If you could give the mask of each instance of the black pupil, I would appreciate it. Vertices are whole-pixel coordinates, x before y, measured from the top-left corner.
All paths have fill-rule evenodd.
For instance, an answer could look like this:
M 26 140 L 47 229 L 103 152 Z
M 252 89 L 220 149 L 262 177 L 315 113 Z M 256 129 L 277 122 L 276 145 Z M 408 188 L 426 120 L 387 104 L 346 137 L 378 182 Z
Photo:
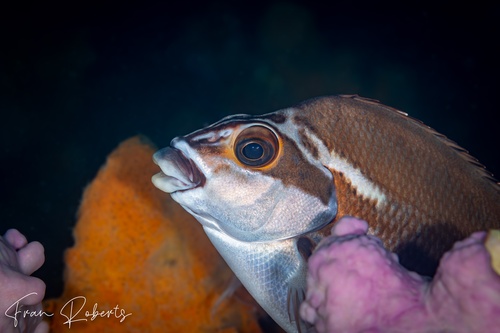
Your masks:
M 262 147 L 259 143 L 251 142 L 243 147 L 242 152 L 245 157 L 251 160 L 255 160 L 260 158 L 262 157 L 264 152 Z

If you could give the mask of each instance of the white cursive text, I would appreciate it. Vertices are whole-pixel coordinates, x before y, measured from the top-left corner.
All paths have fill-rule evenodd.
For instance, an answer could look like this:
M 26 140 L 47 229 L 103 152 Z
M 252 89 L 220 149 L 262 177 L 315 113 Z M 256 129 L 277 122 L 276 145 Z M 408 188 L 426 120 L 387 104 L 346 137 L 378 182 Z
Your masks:
M 54 314 L 47 313 L 42 310 L 29 310 L 31 309 L 21 310 L 22 306 L 24 305 L 20 305 L 20 301 L 32 295 L 37 295 L 37 292 L 33 292 L 26 295 L 19 299 L 15 302 L 5 311 L 5 315 L 8 317 L 13 319 L 13 321 L 14 327 L 18 327 L 19 319 L 22 315 L 22 318 L 30 317 L 53 316 Z M 15 307 L 15 309 L 14 314 L 9 314 L 8 312 Z
M 77 296 L 69 300 L 61 309 L 59 313 L 67 319 L 63 324 L 68 324 L 68 328 L 71 328 L 71 323 L 81 321 L 86 321 L 90 318 L 91 321 L 95 320 L 98 317 L 104 318 L 105 317 L 109 318 L 113 317 L 120 320 L 120 323 L 124 321 L 126 317 L 132 315 L 132 313 L 126 313 L 125 309 L 120 309 L 118 305 L 113 308 L 109 310 L 98 310 L 98 305 L 96 302 L 94 305 L 92 311 L 85 311 L 81 317 L 77 319 L 77 317 L 83 309 L 86 303 L 86 298 L 83 296 Z M 81 303 L 80 305 L 77 303 Z

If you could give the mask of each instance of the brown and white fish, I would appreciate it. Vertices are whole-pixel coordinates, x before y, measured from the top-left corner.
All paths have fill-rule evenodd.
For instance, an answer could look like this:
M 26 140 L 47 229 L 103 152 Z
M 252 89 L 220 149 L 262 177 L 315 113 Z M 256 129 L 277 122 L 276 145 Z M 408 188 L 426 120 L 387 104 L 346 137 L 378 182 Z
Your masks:
M 260 116 L 236 115 L 227 117 L 208 127 L 173 140 L 170 147 L 158 151 L 153 158 L 163 171 L 153 177 L 153 183 L 160 189 L 167 192 L 201 223 L 209 238 L 247 289 L 279 325 L 289 332 L 308 329 L 297 316 L 298 304 L 303 298 L 307 260 L 315 245 L 339 218 L 346 215 L 358 217 L 370 222 L 369 232 L 381 238 L 386 247 L 398 253 L 403 264 L 422 273 L 430 273 L 438 258 L 456 241 L 475 231 L 500 227 L 500 187 L 477 161 L 454 143 L 403 113 L 374 101 L 354 96 L 333 96 L 310 100 L 296 106 Z

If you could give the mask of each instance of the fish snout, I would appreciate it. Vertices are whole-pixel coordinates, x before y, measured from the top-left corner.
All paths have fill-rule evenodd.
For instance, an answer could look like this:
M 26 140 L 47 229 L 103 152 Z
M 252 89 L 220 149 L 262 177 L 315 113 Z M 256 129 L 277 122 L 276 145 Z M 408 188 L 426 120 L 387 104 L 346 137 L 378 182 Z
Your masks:
M 181 150 L 171 147 L 167 147 L 156 152 L 153 156 L 153 161 L 160 167 L 161 172 L 152 177 L 152 181 L 155 186 L 161 190 L 168 193 L 172 193 L 177 191 L 188 190 L 203 184 L 205 177 L 191 159 L 185 156 Z M 171 141 L 173 143 L 177 138 Z

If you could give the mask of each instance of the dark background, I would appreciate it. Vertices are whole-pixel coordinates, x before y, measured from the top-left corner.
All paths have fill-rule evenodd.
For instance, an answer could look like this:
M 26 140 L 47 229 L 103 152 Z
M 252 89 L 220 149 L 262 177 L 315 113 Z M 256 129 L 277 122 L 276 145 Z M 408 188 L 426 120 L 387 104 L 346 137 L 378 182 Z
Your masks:
M 233 113 L 262 113 L 293 105 L 301 100 L 320 95 L 354 93 L 379 100 L 422 120 L 466 148 L 495 174 L 500 176 L 498 111 L 500 6 L 478 2 L 449 6 L 434 4 L 383 6 L 331 1 L 327 4 L 293 2 L 203 3 L 185 1 L 180 4 L 147 1 L 122 3 L 69 1 L 65 3 L 5 1 L 0 5 L 0 233 L 15 226 L 33 240 L 40 240 L 46 248 L 46 264 L 36 275 L 47 281 L 47 296 L 56 296 L 62 291 L 63 250 L 72 245 L 72 230 L 83 189 L 92 180 L 110 152 L 125 138 L 143 133 L 159 146 L 166 146 L 174 136 L 185 134 Z

